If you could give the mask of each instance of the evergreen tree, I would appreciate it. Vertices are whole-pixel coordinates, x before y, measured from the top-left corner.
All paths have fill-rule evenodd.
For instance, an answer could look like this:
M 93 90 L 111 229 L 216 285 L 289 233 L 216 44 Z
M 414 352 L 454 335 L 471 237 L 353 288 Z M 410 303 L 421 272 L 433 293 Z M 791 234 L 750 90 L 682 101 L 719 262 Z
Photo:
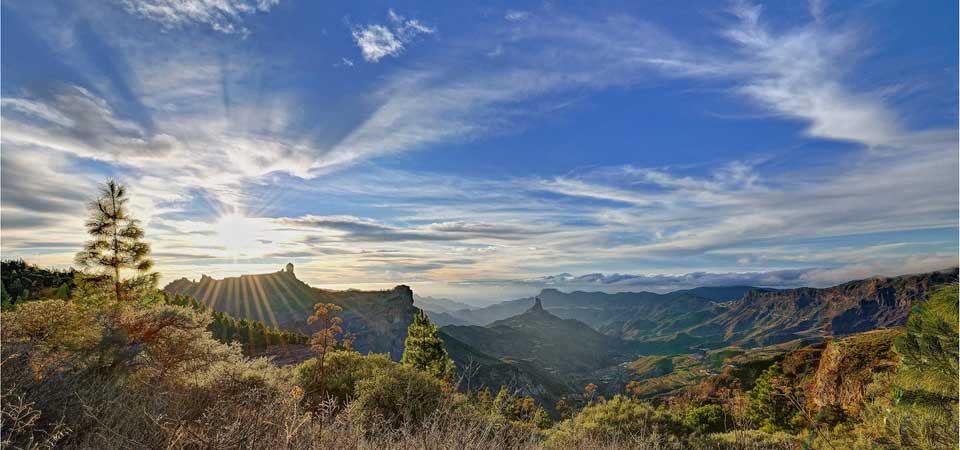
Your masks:
M 541 407 L 537 407 L 536 411 L 533 416 L 531 420 L 533 424 L 539 429 L 543 430 L 544 429 L 550 428 L 551 424 L 550 418 L 546 411 Z
M 429 373 L 439 378 L 448 380 L 452 378 L 454 370 L 454 363 L 449 357 L 441 339 L 438 334 L 439 328 L 431 323 L 428 316 L 423 310 L 419 309 L 412 323 L 409 325 L 403 353 L 401 363 Z
M 156 274 L 138 277 L 125 285 L 121 277 L 121 269 L 133 269 L 143 274 L 152 267 L 152 261 L 146 257 L 150 254 L 150 245 L 141 241 L 145 233 L 137 220 L 129 216 L 126 206 L 127 200 L 125 187 L 110 179 L 102 189 L 100 195 L 90 203 L 91 216 L 86 225 L 88 234 L 93 238 L 84 245 L 84 250 L 76 255 L 76 263 L 83 268 L 96 268 L 111 276 L 113 281 L 115 300 L 119 302 L 125 298 L 124 292 L 129 287 L 143 283 L 156 284 Z
M 785 377 L 779 364 L 774 363 L 758 377 L 753 388 L 747 393 L 750 401 L 749 414 L 750 418 L 764 430 L 770 432 L 784 430 L 792 431 L 794 418 L 798 413 L 797 404 L 802 404 L 801 396 Z
M 958 339 L 958 288 L 956 284 L 951 284 L 931 294 L 928 299 L 915 305 L 908 318 L 906 335 L 895 339 L 896 350 L 903 357 L 903 375 L 944 393 L 956 393 L 957 388 L 960 339 Z
M 502 385 L 491 406 L 492 412 L 503 415 L 509 412 L 507 407 L 511 406 L 514 400 L 514 396 L 510 394 L 506 387 Z
M 56 297 L 60 299 L 66 300 L 69 299 L 69 287 L 66 283 L 62 283 L 58 288 L 56 292 Z
M 1 281 L 0 282 L 0 310 L 5 311 L 12 309 L 13 305 L 13 300 L 11 296 L 7 292 Z
M 488 411 L 492 406 L 492 393 L 488 387 L 484 387 L 484 388 L 478 391 L 476 395 L 477 399 L 477 403 L 480 409 L 484 411 Z

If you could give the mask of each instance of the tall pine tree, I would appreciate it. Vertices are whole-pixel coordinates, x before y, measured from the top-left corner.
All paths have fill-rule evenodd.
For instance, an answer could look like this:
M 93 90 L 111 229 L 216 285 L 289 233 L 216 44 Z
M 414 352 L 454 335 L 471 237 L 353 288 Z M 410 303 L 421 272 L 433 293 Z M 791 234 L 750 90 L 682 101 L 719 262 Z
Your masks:
M 454 372 L 454 363 L 449 357 L 438 334 L 439 328 L 431 323 L 428 315 L 420 308 L 408 328 L 404 351 L 401 359 L 401 363 L 429 373 L 439 378 L 448 380 L 452 379 Z
M 115 298 L 118 302 L 125 298 L 125 292 L 138 285 L 156 283 L 156 274 L 140 275 L 125 284 L 121 278 L 121 270 L 131 269 L 144 273 L 152 267 L 152 261 L 147 257 L 150 252 L 150 245 L 141 241 L 145 233 L 137 220 L 129 215 L 126 206 L 127 200 L 125 187 L 110 179 L 102 188 L 100 195 L 90 203 L 91 217 L 86 223 L 87 232 L 93 238 L 85 244 L 84 250 L 76 255 L 76 263 L 84 268 L 98 269 L 112 278 Z

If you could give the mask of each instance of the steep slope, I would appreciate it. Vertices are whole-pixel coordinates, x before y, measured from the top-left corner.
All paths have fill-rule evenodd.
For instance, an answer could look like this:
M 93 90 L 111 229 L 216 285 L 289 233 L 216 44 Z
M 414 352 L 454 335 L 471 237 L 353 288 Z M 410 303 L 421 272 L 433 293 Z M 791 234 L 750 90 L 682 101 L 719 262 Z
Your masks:
M 211 309 L 227 313 L 235 317 L 258 320 L 274 327 L 311 334 L 316 326 L 308 325 L 306 320 L 313 310 L 313 305 L 320 302 L 337 304 L 343 308 L 344 330 L 357 336 L 354 345 L 358 351 L 388 353 L 397 360 L 402 353 L 407 327 L 416 312 L 413 302 L 413 294 L 410 288 L 402 285 L 386 291 L 362 291 L 356 290 L 338 291 L 314 288 L 297 279 L 290 264 L 286 270 L 267 274 L 246 275 L 218 280 L 205 275 L 197 282 L 183 278 L 172 282 L 163 289 L 167 292 L 192 296 Z
M 774 291 L 750 291 L 743 298 L 724 305 L 716 316 L 686 331 L 692 335 L 712 338 L 726 343 L 747 346 L 768 345 L 797 339 L 831 335 L 843 335 L 875 329 L 896 326 L 904 323 L 915 301 L 922 298 L 936 286 L 957 281 L 957 268 L 947 271 L 887 278 L 875 278 L 853 281 L 825 289 L 803 288 Z
M 460 388 L 469 391 L 477 391 L 487 387 L 495 393 L 502 386 L 519 395 L 535 397 L 542 405 L 550 406 L 563 396 L 575 391 L 573 386 L 563 382 L 560 378 L 527 361 L 522 361 L 506 359 L 502 360 L 484 353 L 455 338 L 441 329 L 440 335 L 447 351 L 456 364 Z
M 619 347 L 617 341 L 599 333 L 582 322 L 557 317 L 543 309 L 541 302 L 537 300 L 531 308 L 522 314 L 493 323 L 486 327 L 474 326 L 447 326 L 442 328 L 444 333 L 485 354 L 500 358 L 528 361 L 549 372 L 556 374 L 585 373 L 603 367 L 609 363 L 612 355 Z

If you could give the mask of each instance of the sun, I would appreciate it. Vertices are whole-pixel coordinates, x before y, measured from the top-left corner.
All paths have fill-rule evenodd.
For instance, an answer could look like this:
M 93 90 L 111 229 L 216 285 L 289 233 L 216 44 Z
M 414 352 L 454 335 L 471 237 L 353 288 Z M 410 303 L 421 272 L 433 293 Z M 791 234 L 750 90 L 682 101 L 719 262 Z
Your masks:
M 262 223 L 256 219 L 235 214 L 229 214 L 220 217 L 214 224 L 213 228 L 217 242 L 229 253 L 235 256 L 248 253 L 255 249 L 258 243 L 258 239 L 263 229 Z

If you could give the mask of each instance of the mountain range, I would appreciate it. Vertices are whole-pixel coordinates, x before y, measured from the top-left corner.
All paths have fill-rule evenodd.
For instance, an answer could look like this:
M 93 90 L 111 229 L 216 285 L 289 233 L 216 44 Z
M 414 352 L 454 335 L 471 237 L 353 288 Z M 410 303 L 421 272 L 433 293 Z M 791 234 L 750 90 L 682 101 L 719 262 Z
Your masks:
M 210 308 L 308 334 L 312 328 L 305 322 L 316 302 L 335 303 L 343 307 L 344 328 L 357 336 L 356 349 L 389 354 L 399 360 L 408 325 L 420 305 L 438 325 L 448 353 L 456 363 L 464 385 L 474 388 L 506 386 L 549 405 L 556 399 L 574 394 L 588 381 L 618 390 L 629 380 L 649 380 L 652 394 L 692 383 L 710 374 L 714 366 L 701 364 L 706 358 L 718 363 L 733 357 L 750 359 L 743 355 L 776 355 L 829 338 L 902 325 L 914 304 L 938 285 L 957 282 L 958 269 L 889 278 L 880 277 L 855 281 L 828 288 L 767 289 L 745 286 L 696 288 L 663 294 L 647 292 L 626 293 L 570 292 L 544 288 L 537 297 L 511 300 L 482 308 L 468 309 L 454 301 L 415 296 L 409 287 L 401 285 L 387 291 L 338 291 L 313 288 L 295 277 L 292 266 L 278 272 L 217 280 L 204 276 L 197 282 L 181 278 L 164 287 L 169 292 L 194 296 Z

